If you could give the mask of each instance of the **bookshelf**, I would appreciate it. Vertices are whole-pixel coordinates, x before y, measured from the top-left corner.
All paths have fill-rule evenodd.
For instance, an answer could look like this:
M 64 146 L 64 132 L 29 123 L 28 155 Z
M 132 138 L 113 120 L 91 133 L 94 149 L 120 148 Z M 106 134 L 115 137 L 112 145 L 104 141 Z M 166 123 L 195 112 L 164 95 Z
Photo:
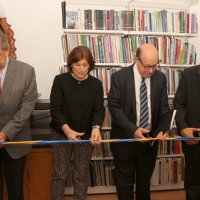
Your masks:
M 195 41 L 198 36 L 197 31 L 197 19 L 195 14 L 189 12 L 189 6 L 194 5 L 199 2 L 197 0 L 189 1 L 176 0 L 172 2 L 165 0 L 139 0 L 127 1 L 113 0 L 107 1 L 103 0 L 95 3 L 91 0 L 83 2 L 79 0 L 69 0 L 66 5 L 68 13 L 66 14 L 68 19 L 64 16 L 62 36 L 63 56 L 63 65 L 60 69 L 61 72 L 65 72 L 66 58 L 71 49 L 78 45 L 85 45 L 90 48 L 96 61 L 96 68 L 91 74 L 103 81 L 105 101 L 110 87 L 110 77 L 114 72 L 130 65 L 133 61 L 136 50 L 143 43 L 151 42 L 158 48 L 159 54 L 160 70 L 165 73 L 168 81 L 168 94 L 170 99 L 173 99 L 181 75 L 181 71 L 185 68 L 194 65 L 196 61 Z M 166 190 L 183 188 L 183 175 L 184 157 L 181 150 L 181 142 L 172 142 L 160 143 L 158 157 L 152 179 L 151 190 Z M 111 193 L 116 192 L 112 179 L 113 159 L 109 148 L 109 144 L 103 144 L 95 149 L 91 163 L 91 175 L 94 180 L 91 180 L 90 186 L 87 193 Z M 108 139 L 110 129 L 110 117 L 108 112 L 105 118 L 104 126 L 102 129 L 103 138 Z M 73 193 L 72 183 L 68 180 L 65 191 L 68 195 Z M 122 23 L 114 19 L 113 16 L 120 20 L 125 21 L 126 26 Z M 97 16 L 101 16 L 105 19 L 99 23 Z M 169 18 L 173 25 L 165 20 Z M 101 15 L 98 11 L 102 9 Z M 133 19 L 128 18 L 132 15 Z M 130 26 L 130 20 L 133 26 Z M 167 169 L 168 173 L 164 173 Z M 102 175 L 105 178 L 101 179 Z M 109 180 L 106 180 L 107 175 Z M 108 182 L 112 183 L 109 186 Z

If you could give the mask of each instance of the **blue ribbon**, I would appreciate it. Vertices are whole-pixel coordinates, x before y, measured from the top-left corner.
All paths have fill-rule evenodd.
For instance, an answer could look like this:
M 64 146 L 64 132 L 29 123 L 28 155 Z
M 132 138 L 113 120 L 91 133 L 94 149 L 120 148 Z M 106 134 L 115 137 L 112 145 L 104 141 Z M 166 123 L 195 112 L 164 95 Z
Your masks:
M 17 145 L 24 144 L 41 145 L 53 144 L 66 143 L 86 143 L 93 142 L 90 140 L 40 140 L 38 141 L 24 141 L 6 142 L 0 142 L 0 145 Z M 98 142 L 100 143 L 122 142 L 132 142 L 149 141 L 155 141 L 159 139 L 157 138 L 149 138 L 145 139 L 135 138 L 130 138 L 128 139 L 115 139 L 99 140 L 94 142 Z M 161 141 L 164 141 L 174 140 L 181 141 L 196 140 L 200 140 L 200 137 L 177 137 L 173 138 L 168 138 L 164 140 Z

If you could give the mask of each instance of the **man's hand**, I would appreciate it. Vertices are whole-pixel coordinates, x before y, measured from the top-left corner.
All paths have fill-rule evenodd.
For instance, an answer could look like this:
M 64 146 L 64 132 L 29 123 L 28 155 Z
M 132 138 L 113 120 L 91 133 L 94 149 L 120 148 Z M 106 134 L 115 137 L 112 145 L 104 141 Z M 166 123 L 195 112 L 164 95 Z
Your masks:
M 193 134 L 194 132 L 200 130 L 197 128 L 184 128 L 186 129 L 182 129 L 181 132 L 182 137 L 193 137 Z M 198 143 L 199 143 L 199 141 L 194 139 L 195 140 L 186 140 L 186 143 L 189 145 L 194 145 Z
M 6 140 L 6 136 L 5 132 L 0 132 L 0 142 L 5 142 Z M 0 145 L 0 148 L 2 148 L 6 145 Z
M 146 139 L 146 137 L 144 137 L 144 135 L 149 133 L 149 130 L 147 129 L 142 128 L 138 128 L 134 133 L 133 137 L 136 138 L 142 139 Z M 145 141 L 141 141 L 141 143 L 147 142 Z

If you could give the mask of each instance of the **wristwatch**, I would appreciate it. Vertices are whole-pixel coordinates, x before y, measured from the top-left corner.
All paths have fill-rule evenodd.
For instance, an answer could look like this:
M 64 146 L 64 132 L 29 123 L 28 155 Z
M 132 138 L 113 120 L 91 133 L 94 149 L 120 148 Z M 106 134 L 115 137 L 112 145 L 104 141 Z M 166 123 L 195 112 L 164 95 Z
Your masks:
M 101 127 L 98 125 L 96 125 L 92 127 L 93 129 L 96 128 L 100 129 Z

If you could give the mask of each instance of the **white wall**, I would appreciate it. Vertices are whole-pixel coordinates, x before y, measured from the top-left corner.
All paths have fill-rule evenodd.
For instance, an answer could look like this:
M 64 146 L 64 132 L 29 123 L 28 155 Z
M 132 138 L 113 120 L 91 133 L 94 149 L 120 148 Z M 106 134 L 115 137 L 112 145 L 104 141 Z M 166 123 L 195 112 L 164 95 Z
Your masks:
M 34 67 L 36 72 L 37 82 L 38 88 L 38 92 L 42 94 L 40 98 L 49 98 L 50 91 L 52 84 L 54 76 L 59 73 L 59 68 L 62 64 L 62 57 L 61 36 L 62 32 L 61 13 L 61 1 L 57 0 L 0 0 L 0 6 L 5 7 L 5 11 L 7 20 L 14 32 L 14 36 L 16 40 L 15 45 L 17 49 L 17 59 L 28 63 Z M 130 0 L 101 0 L 100 4 L 109 5 L 122 6 L 126 4 Z M 75 2 L 79 4 L 83 3 L 87 3 L 92 4 L 95 0 L 68 0 L 67 3 L 73 3 Z M 192 11 L 199 13 L 200 4 L 192 7 Z M 199 37 L 195 39 L 197 50 L 200 53 Z M 200 63 L 200 56 L 198 55 L 197 63 Z M 200 16 L 198 16 L 199 21 L 200 23 Z M 200 35 L 200 29 L 199 32 Z
M 31 65 L 35 68 L 38 88 L 38 93 L 42 93 L 40 98 L 49 98 L 50 91 L 52 84 L 54 76 L 59 73 L 59 67 L 62 63 L 61 33 L 61 8 L 60 1 L 56 0 L 2 0 L 1 4 L 5 9 L 7 20 L 14 32 L 14 37 L 16 40 L 15 45 L 17 49 L 16 53 L 17 55 L 17 59 L 25 62 Z

